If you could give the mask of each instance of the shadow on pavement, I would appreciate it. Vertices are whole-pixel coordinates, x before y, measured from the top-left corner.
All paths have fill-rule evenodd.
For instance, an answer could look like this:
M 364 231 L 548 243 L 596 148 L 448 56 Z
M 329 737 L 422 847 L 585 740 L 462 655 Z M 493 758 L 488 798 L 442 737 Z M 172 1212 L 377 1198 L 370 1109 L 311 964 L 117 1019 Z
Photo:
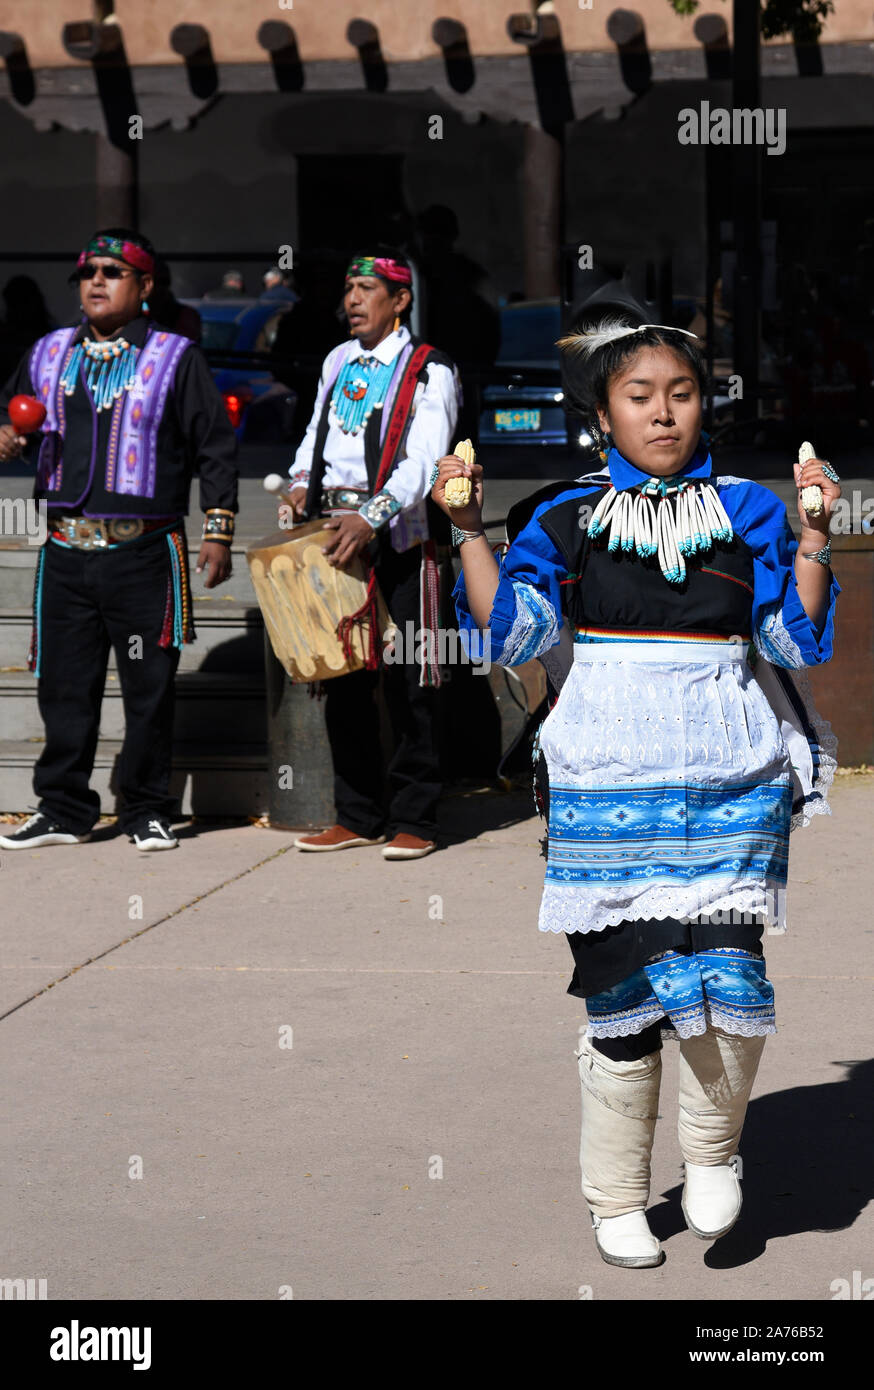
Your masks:
M 440 801 L 438 811 L 438 838 L 451 842 L 466 841 L 484 833 L 533 819 L 536 823 L 531 826 L 531 848 L 535 849 L 544 831 L 535 811 L 530 785 L 528 789 L 514 788 L 507 792 L 491 787 L 468 790 L 460 788 L 449 792 Z
M 742 1138 L 743 1173 L 743 1207 L 736 1227 L 708 1248 L 703 1260 L 709 1268 L 726 1269 L 748 1264 L 763 1254 L 769 1241 L 800 1233 L 844 1230 L 851 1227 L 874 1193 L 870 1155 L 874 1147 L 870 1098 L 874 1084 L 874 1060 L 831 1061 L 833 1067 L 845 1069 L 841 1078 L 829 1083 L 794 1088 L 752 1100 L 749 1106 Z M 662 1194 L 665 1203 L 647 1212 L 653 1233 L 662 1241 L 686 1229 L 680 1206 L 682 1183 Z M 853 1271 L 835 1268 L 832 1276 L 849 1278 Z

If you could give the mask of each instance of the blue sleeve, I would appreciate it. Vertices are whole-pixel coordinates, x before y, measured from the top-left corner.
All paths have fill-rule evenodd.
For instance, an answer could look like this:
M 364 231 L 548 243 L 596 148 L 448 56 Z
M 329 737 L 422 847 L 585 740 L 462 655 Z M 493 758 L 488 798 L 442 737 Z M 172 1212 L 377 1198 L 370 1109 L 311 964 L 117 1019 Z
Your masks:
M 820 634 L 806 612 L 798 594 L 794 565 L 798 545 L 789 522 L 785 505 L 770 489 L 751 482 L 741 482 L 720 490 L 720 497 L 737 533 L 751 549 L 754 563 L 754 592 L 752 610 L 752 639 L 758 653 L 775 665 L 790 669 L 821 664 L 830 660 L 833 654 L 835 604 L 841 589 L 831 570 L 828 607 Z
M 559 642 L 563 620 L 561 584 L 568 574 L 564 558 L 539 523 L 539 518 L 547 511 L 572 498 L 581 497 L 598 489 L 574 489 L 538 505 L 527 524 L 518 534 L 503 559 L 488 626 L 489 658 L 494 665 L 515 666 L 536 657 Z M 460 630 L 470 633 L 479 630 L 470 614 L 463 572 L 453 592 Z

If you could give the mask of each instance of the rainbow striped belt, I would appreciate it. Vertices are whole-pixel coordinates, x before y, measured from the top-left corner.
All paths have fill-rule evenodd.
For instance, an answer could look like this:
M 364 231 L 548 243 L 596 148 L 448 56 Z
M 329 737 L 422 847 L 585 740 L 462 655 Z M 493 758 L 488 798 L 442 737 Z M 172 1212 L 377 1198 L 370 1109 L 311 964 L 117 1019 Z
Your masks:
M 574 660 L 590 662 L 618 661 L 631 662 L 741 662 L 746 659 L 750 636 L 734 635 L 727 639 L 723 634 L 635 629 L 607 629 L 587 627 L 577 629 L 574 640 Z

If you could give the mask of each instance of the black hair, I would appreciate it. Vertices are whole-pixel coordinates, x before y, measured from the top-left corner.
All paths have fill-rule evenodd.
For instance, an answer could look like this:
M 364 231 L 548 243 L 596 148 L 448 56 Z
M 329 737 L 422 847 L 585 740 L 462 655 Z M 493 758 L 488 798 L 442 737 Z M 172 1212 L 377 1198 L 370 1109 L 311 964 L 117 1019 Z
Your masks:
M 379 242 L 375 247 L 357 251 L 350 259 L 356 261 L 365 258 L 386 258 L 394 261 L 400 266 L 412 270 L 408 260 L 399 249 Z M 374 271 L 375 276 L 386 284 L 390 291 L 405 289 L 409 291 L 410 297 L 408 305 L 400 314 L 401 321 L 405 324 L 409 322 L 413 305 L 414 293 L 412 284 L 393 280 Z
M 606 409 L 610 381 L 642 347 L 666 347 L 676 353 L 690 369 L 697 382 L 702 399 L 706 392 L 707 377 L 705 360 L 695 341 L 677 329 L 648 327 L 607 341 L 590 349 L 584 334 L 602 332 L 617 327 L 640 328 L 630 314 L 605 316 L 601 313 L 596 321 L 583 323 L 578 330 L 560 339 L 557 344 L 561 351 L 562 379 L 566 408 L 582 417 L 594 439 L 599 442 L 603 439 L 596 408 Z

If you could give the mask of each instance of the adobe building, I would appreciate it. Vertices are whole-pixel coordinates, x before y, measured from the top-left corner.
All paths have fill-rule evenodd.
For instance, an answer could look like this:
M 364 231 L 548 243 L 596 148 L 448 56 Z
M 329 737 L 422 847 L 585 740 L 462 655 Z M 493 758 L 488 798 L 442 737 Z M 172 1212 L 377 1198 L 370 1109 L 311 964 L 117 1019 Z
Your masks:
M 733 251 L 729 152 L 713 144 L 680 144 L 678 114 L 685 109 L 732 107 L 732 5 L 717 3 L 681 18 L 666 0 L 640 0 L 632 10 L 581 0 L 513 7 L 488 0 L 212 0 L 54 0 L 34 7 L 4 0 L 0 4 L 0 146 L 3 152 L 2 272 L 35 274 L 58 318 L 68 311 L 65 265 L 95 223 L 136 220 L 172 263 L 177 294 L 198 294 L 237 263 L 253 278 L 283 247 L 346 249 L 380 234 L 411 246 L 424 234 L 419 220 L 428 208 L 451 209 L 425 222 L 479 268 L 485 298 L 553 295 L 580 259 L 569 248 L 591 246 L 594 261 L 648 276 L 648 297 L 703 296 Z M 874 130 L 874 18 L 867 0 L 842 0 L 815 41 L 767 40 L 761 48 L 759 107 L 785 111 L 785 149 L 757 152 L 766 236 L 761 307 L 775 306 L 795 265 L 814 275 L 870 276 Z

